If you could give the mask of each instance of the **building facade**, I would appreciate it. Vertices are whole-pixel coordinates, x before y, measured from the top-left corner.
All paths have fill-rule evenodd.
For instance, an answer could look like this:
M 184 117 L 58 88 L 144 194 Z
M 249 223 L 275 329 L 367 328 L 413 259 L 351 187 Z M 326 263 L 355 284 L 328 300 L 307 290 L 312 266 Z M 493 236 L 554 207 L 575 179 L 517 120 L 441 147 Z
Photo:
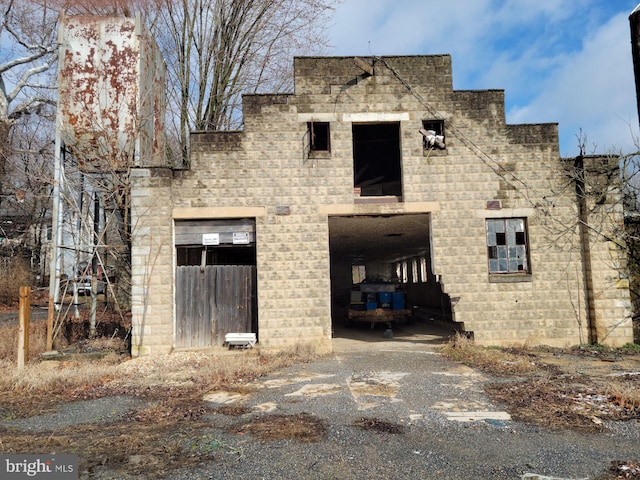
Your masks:
M 602 157 L 560 159 L 556 124 L 508 125 L 505 120 L 504 95 L 502 90 L 454 91 L 449 55 L 386 57 L 307 57 L 294 59 L 295 93 L 245 96 L 243 100 L 244 130 L 191 133 L 191 161 L 188 169 L 138 168 L 132 171 L 133 355 L 168 352 L 175 348 L 222 344 L 226 331 L 255 332 L 263 348 L 284 349 L 310 343 L 320 351 L 331 351 L 332 338 L 353 310 L 361 310 L 369 297 L 382 291 L 401 292 L 404 306 L 423 318 L 447 321 L 482 344 L 545 344 L 559 347 L 592 341 L 617 346 L 633 341 L 628 281 L 623 254 L 613 235 L 624 223 L 615 180 L 616 161 Z

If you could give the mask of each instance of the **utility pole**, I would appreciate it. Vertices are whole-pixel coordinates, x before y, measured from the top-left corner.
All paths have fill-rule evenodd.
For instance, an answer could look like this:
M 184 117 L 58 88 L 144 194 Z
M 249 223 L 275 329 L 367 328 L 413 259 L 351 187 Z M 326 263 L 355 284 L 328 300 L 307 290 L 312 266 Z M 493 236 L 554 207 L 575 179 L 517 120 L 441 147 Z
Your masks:
M 54 152 L 54 173 L 52 199 L 53 199 L 52 212 L 52 231 L 50 266 L 49 296 L 47 326 L 46 350 L 50 351 L 53 347 L 53 335 L 54 317 L 55 311 L 59 309 L 61 262 L 62 257 L 60 248 L 62 243 L 62 229 L 63 217 L 61 197 L 61 189 L 63 185 L 64 173 L 63 174 L 64 153 L 59 126 L 57 124 Z
M 91 299 L 90 322 L 90 337 L 94 337 L 96 333 L 96 314 L 97 306 L 98 284 L 98 277 L 97 279 L 99 265 L 98 252 L 99 233 L 100 223 L 100 203 L 97 189 L 93 189 L 94 205 L 93 219 L 94 223 L 93 230 L 93 241 L 92 264 L 91 269 L 92 273 L 91 278 Z

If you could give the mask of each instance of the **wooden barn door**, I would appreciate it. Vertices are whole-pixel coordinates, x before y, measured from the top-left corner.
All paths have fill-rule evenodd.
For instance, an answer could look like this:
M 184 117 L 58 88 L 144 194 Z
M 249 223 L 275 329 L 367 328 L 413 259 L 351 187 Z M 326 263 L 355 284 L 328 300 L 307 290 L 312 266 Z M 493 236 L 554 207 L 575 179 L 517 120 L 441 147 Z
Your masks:
M 186 221 L 176 222 L 176 248 L 177 258 L 175 296 L 176 314 L 175 347 L 204 347 L 223 344 L 226 333 L 257 333 L 257 281 L 255 255 L 255 222 L 244 219 L 217 221 Z M 196 244 L 199 240 L 212 237 L 216 240 L 214 245 Z
M 256 309 L 256 266 L 206 266 L 203 271 L 200 266 L 181 266 L 177 268 L 176 283 L 176 347 L 202 347 L 223 344 L 226 333 L 245 333 L 255 332 L 257 320 Z

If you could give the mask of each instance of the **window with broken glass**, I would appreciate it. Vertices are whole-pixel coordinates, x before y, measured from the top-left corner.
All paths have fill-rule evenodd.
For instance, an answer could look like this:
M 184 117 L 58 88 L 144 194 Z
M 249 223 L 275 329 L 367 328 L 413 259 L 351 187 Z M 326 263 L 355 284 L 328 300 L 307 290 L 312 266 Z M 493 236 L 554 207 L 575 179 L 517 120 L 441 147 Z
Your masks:
M 486 219 L 486 225 L 489 267 L 489 273 L 493 274 L 514 273 L 530 273 L 528 257 L 526 222 L 526 218 L 507 218 L 505 219 Z

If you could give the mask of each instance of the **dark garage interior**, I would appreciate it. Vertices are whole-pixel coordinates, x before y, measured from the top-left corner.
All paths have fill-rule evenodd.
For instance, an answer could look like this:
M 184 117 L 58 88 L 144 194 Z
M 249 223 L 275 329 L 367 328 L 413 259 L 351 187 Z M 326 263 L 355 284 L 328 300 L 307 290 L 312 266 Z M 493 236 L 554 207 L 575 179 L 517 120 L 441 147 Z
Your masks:
M 442 291 L 441 284 L 433 272 L 431 246 L 430 213 L 418 214 L 370 215 L 333 216 L 329 218 L 331 269 L 332 325 L 335 336 L 339 336 L 347 328 L 367 329 L 378 335 L 390 326 L 401 328 L 404 323 L 443 325 L 451 322 L 451 303 L 449 297 Z M 372 323 L 372 316 L 378 319 Z

